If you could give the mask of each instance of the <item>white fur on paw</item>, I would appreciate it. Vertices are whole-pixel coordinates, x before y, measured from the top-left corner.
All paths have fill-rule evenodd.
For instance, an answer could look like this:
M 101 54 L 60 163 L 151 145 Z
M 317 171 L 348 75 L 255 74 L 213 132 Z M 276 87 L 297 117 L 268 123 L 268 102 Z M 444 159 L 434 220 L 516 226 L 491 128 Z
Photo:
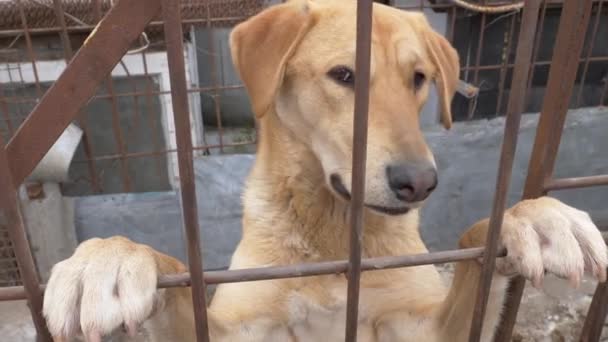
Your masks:
M 51 334 L 58 340 L 68 340 L 81 332 L 90 341 L 101 341 L 101 337 L 109 334 L 121 327 L 126 327 L 131 334 L 135 333 L 138 326 L 152 314 L 161 292 L 156 290 L 157 276 L 156 261 L 148 249 L 122 238 L 111 238 L 106 240 L 94 239 L 87 241 L 80 245 L 72 257 L 57 264 L 53 269 L 45 293 L 43 310 Z
M 540 287 L 544 273 L 548 272 L 569 280 L 574 287 L 579 285 L 585 272 L 590 273 L 601 281 L 606 281 L 606 268 L 608 264 L 608 251 L 600 232 L 586 213 L 566 205 L 559 201 L 551 198 L 544 197 L 534 200 L 522 201 L 505 213 L 504 222 L 501 234 L 501 243 L 508 250 L 508 255 L 502 260 L 497 261 L 497 271 L 506 275 L 519 274 L 532 281 L 535 287 Z

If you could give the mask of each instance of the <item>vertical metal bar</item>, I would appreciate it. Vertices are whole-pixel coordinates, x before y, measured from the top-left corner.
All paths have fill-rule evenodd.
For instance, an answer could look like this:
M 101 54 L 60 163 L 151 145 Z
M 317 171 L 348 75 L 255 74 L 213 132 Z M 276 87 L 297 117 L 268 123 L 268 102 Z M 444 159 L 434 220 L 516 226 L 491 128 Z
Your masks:
M 602 332 L 608 311 L 608 283 L 604 282 L 597 285 L 596 290 L 593 296 L 584 324 L 579 341 L 582 342 L 599 342 L 602 334 Z
M 363 212 L 363 206 L 365 187 L 367 137 L 371 51 L 371 42 L 373 7 L 373 0 L 358 0 L 357 5 L 356 34 L 356 54 L 355 69 L 357 73 L 355 80 L 355 103 L 353 129 L 353 145 L 352 178 L 351 182 L 352 196 L 350 206 L 350 251 L 348 273 L 347 306 L 345 340 L 349 342 L 356 342 L 357 338 L 359 294 L 361 267 L 361 252 L 362 230 L 364 221 Z
M 7 139 L 9 139 L 12 135 L 14 131 L 14 127 L 10 116 L 10 112 L 6 101 L 2 84 L 0 82 L 0 111 L 2 111 L 4 116 L 8 131 L 8 135 Z M 10 73 L 10 70 L 6 71 Z
M 450 11 L 448 14 L 448 20 L 450 24 L 446 37 L 451 43 L 454 43 L 455 25 L 457 17 L 457 9 L 459 9 L 455 6 L 452 6 Z
M 598 4 L 596 18 L 595 18 L 593 30 L 589 41 L 588 46 L 587 52 L 585 58 L 583 70 L 579 84 L 579 89 L 576 102 L 576 106 L 579 107 L 581 103 L 584 87 L 589 66 L 591 57 L 595 43 L 597 34 L 599 28 L 600 20 L 602 15 L 602 11 L 604 0 L 600 0 Z
M 120 161 L 124 192 L 132 192 L 131 179 L 129 174 L 128 163 L 126 156 L 126 147 L 124 141 L 124 139 L 120 125 L 120 114 L 118 110 L 113 84 L 113 80 L 111 74 L 106 78 L 106 85 L 109 96 L 109 100 L 111 105 L 112 115 L 112 127 L 114 136 L 117 146 L 117 152 L 120 156 L 119 161 Z
M 515 28 L 516 20 L 517 16 L 512 14 L 507 41 L 507 45 L 504 51 L 503 64 L 500 71 L 499 82 L 499 89 L 496 108 L 495 110 L 497 116 L 499 114 L 502 106 L 504 94 L 505 87 L 506 75 L 508 71 L 509 58 L 512 45 Z
M 113 86 L 113 80 L 110 72 L 106 79 L 106 88 L 108 92 L 112 113 L 112 127 L 113 133 L 117 146 L 118 154 L 120 154 L 120 158 L 119 158 L 123 184 L 123 192 L 131 192 L 131 181 L 129 173 L 128 164 L 126 157 L 126 151 L 122 131 L 120 125 L 120 119 Z M 95 5 L 95 11 L 96 21 L 101 20 L 101 0 L 96 0 Z
M 13 181 L 4 144 L 4 140 L 0 136 L 0 210 L 3 210 L 7 225 L 9 235 L 18 264 L 23 283 L 25 288 L 34 325 L 36 329 L 38 341 L 51 342 L 52 340 L 47 328 L 45 320 L 42 315 L 42 293 L 34 261 L 25 230 L 23 218 L 21 214 L 20 203 L 17 193 L 17 189 Z
M 535 142 L 530 160 L 523 198 L 534 198 L 544 195 L 544 182 L 552 174 L 575 80 L 585 36 L 591 14 L 592 0 L 565 0 L 562 12 L 551 64 L 546 92 L 536 134 Z M 511 340 L 512 330 L 515 323 L 525 283 L 523 278 L 519 277 L 511 281 L 508 292 L 508 298 L 502 321 L 497 334 L 497 341 L 507 342 Z
M 216 118 L 218 133 L 218 141 L 220 153 L 224 153 L 224 146 L 223 127 L 221 113 L 219 106 L 220 106 L 218 87 L 217 63 L 214 40 L 214 31 L 211 20 L 211 8 L 209 0 L 206 4 L 206 17 L 207 39 L 207 50 L 208 62 L 211 66 L 210 71 L 213 87 L 212 95 L 211 93 Z
M 85 113 L 79 112 L 77 121 L 80 127 L 83 131 L 82 141 L 83 143 L 83 149 L 87 160 L 87 164 L 91 187 L 94 193 L 100 193 L 101 191 L 94 161 L 92 160 L 93 150 L 91 143 L 89 139 L 90 135 L 90 131 L 86 119 Z M 64 51 L 64 57 L 67 66 L 73 56 L 73 51 L 67 30 L 64 13 L 61 0 L 53 0 L 55 13 L 58 22 L 62 29 L 60 35 Z
M 477 289 L 477 293 L 469 337 L 470 342 L 480 341 L 487 303 L 489 295 L 498 247 L 498 241 L 500 234 L 513 165 L 521 116 L 524 106 L 525 87 L 528 77 L 528 73 L 533 47 L 534 35 L 536 31 L 538 16 L 541 0 L 526 1 L 522 16 L 522 25 L 519 34 L 514 73 L 509 100 L 507 107 L 504 135 L 498 169 L 497 179 L 492 211 L 490 218 L 486 244 L 486 251 L 483 258 L 482 270 Z
M 528 100 L 531 92 L 530 92 L 532 85 L 536 68 L 536 64 L 537 58 L 540 48 L 541 39 L 543 35 L 544 27 L 544 22 L 546 17 L 546 13 L 548 4 L 547 5 L 547 0 L 543 0 L 543 5 L 541 10 L 540 19 L 538 26 L 538 30 L 536 34 L 535 43 L 533 51 L 532 63 L 530 66 L 530 72 L 529 70 L 530 75 L 528 79 L 527 88 L 526 86 L 525 105 L 528 105 Z
M 604 79 L 605 84 L 600 101 L 599 106 L 603 106 L 606 98 L 608 97 L 608 74 L 607 74 Z M 608 105 L 608 103 L 605 104 Z
M 36 89 L 38 97 L 42 96 L 42 92 L 39 80 L 38 70 L 36 64 L 36 56 L 33 49 L 33 46 L 25 13 L 23 6 L 23 0 L 16 0 L 19 10 L 20 17 L 24 33 L 28 55 L 32 65 L 35 82 Z
M 481 62 L 481 58 L 483 47 L 484 35 L 485 35 L 486 13 L 481 13 L 482 16 L 480 24 L 480 34 L 477 46 L 475 63 L 473 80 L 472 85 L 479 86 L 478 81 L 479 83 L 479 69 Z M 476 101 L 472 101 L 469 103 L 468 114 L 468 119 L 470 120 L 474 117 L 475 105 Z M 485 5 L 485 0 L 483 2 Z
M 175 123 L 176 128 L 181 199 L 183 216 L 187 239 L 188 258 L 192 284 L 192 294 L 197 340 L 199 342 L 209 342 L 209 337 L 205 291 L 205 286 L 203 278 L 203 266 L 200 237 L 194 176 L 192 146 L 187 87 L 184 62 L 183 35 L 181 23 L 180 2 L 172 0 L 163 0 L 161 4 L 164 23 L 164 28 L 170 74 L 170 81 Z
M 139 98 L 142 93 L 138 92 L 137 84 L 130 72 L 126 64 L 121 60 L 120 64 L 126 75 L 126 77 L 130 84 L 131 85 L 132 93 L 128 95 L 118 93 L 118 96 L 128 96 L 133 97 L 134 105 L 133 111 L 133 115 L 131 115 L 127 118 L 130 122 L 127 128 L 127 133 L 126 146 L 130 145 L 129 144 L 129 138 L 135 136 L 132 131 L 132 129 L 136 129 L 140 126 L 141 114 L 139 108 Z M 128 151 L 126 151 L 124 155 L 127 155 Z
M 155 160 L 157 175 L 160 179 L 162 173 L 161 170 L 162 166 L 161 157 L 161 146 L 158 137 L 157 131 L 158 125 L 158 121 L 155 115 L 158 111 L 152 104 L 152 95 L 153 88 L 151 79 L 148 71 L 147 58 L 145 52 L 141 52 L 142 59 L 142 63 L 144 71 L 144 76 L 146 80 L 145 94 L 146 100 L 146 111 L 148 114 L 148 120 L 144 120 L 148 123 L 152 138 L 152 142 L 154 147 L 154 151 L 156 155 Z

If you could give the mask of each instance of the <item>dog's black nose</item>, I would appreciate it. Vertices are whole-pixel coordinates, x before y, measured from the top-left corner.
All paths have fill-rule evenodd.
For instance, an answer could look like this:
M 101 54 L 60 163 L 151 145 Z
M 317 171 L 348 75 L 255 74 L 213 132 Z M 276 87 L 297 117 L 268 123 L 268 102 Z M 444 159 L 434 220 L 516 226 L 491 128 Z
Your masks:
M 435 168 L 427 163 L 421 164 L 405 164 L 396 164 L 388 166 L 386 170 L 390 188 L 395 194 L 398 199 L 405 202 L 417 202 L 426 199 L 432 191 L 436 188 L 438 180 Z

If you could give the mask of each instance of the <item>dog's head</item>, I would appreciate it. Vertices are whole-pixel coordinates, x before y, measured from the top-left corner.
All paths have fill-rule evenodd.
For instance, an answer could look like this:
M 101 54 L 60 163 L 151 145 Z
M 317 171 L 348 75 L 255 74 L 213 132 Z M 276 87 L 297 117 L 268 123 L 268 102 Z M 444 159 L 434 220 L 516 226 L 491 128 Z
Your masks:
M 326 184 L 339 198 L 350 199 L 353 139 L 354 96 L 356 31 L 356 2 L 347 0 L 299 0 L 271 7 L 237 26 L 231 34 L 230 41 L 234 64 L 247 90 L 256 116 L 276 115 L 283 125 L 300 141 L 308 146 L 320 162 Z M 376 211 L 391 215 L 403 214 L 422 203 L 437 185 L 437 173 L 433 155 L 426 143 L 419 126 L 419 115 L 428 95 L 430 83 L 435 82 L 442 103 L 442 122 L 447 129 L 451 126 L 450 104 L 457 85 L 459 65 L 457 53 L 446 39 L 432 29 L 422 14 L 401 11 L 375 3 L 373 17 L 371 71 L 365 205 Z

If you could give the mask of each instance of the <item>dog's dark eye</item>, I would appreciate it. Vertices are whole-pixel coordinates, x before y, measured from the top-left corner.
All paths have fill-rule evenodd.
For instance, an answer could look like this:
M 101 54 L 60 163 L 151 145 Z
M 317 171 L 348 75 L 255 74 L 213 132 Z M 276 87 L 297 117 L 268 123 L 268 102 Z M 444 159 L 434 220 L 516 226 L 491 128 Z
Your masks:
M 414 88 L 415 90 L 419 90 L 422 86 L 426 80 L 426 77 L 424 73 L 420 72 L 415 72 L 414 77 Z
M 348 86 L 354 86 L 355 76 L 354 71 L 349 68 L 345 66 L 337 66 L 328 71 L 327 75 L 340 84 Z

